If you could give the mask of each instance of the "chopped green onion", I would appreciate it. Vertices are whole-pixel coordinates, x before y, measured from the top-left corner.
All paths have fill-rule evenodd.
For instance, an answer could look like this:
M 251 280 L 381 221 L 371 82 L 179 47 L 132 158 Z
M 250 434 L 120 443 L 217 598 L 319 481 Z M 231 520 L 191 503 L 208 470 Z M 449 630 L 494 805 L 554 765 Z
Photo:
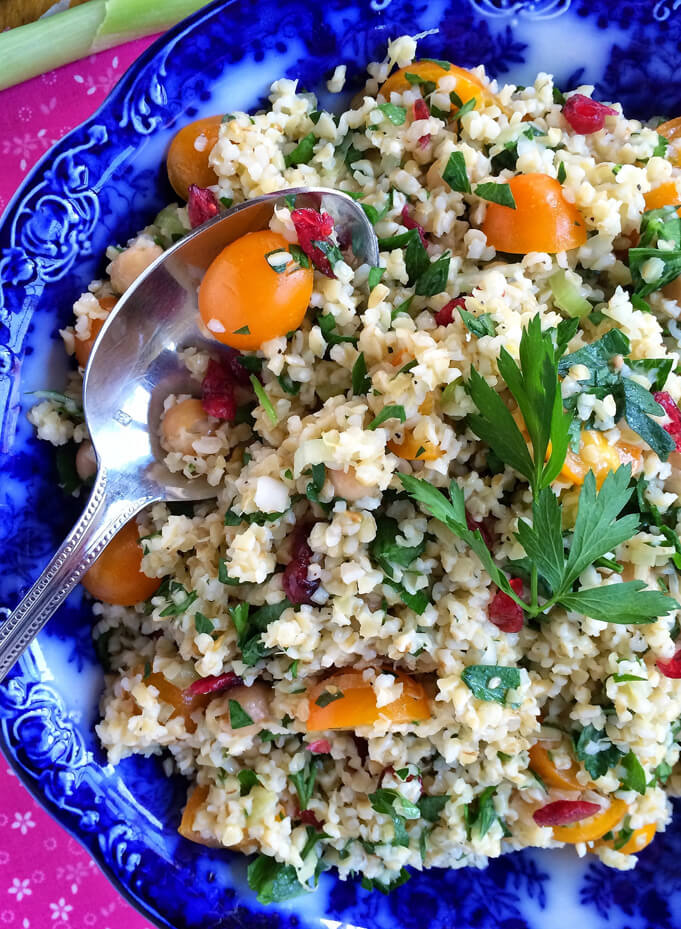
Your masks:
M 574 318 L 580 318 L 589 314 L 592 310 L 591 304 L 580 294 L 577 286 L 568 279 L 566 271 L 559 269 L 548 279 L 555 305 L 568 316 Z
M 278 421 L 278 417 L 272 403 L 263 387 L 257 377 L 252 373 L 250 380 L 256 395 L 260 403 L 271 422 L 275 425 Z

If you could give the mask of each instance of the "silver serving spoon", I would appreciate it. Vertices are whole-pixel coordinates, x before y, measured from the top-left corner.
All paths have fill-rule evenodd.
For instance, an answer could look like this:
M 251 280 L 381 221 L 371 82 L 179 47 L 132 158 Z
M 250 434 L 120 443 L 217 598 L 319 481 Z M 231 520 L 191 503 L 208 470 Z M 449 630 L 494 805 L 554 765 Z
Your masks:
M 117 532 L 145 506 L 158 501 L 189 501 L 209 498 L 217 493 L 204 479 L 189 480 L 165 467 L 158 436 L 158 428 L 165 398 L 172 393 L 192 393 L 196 385 L 177 353 L 191 344 L 219 352 L 222 345 L 199 332 L 197 290 L 206 268 L 225 246 L 250 231 L 267 228 L 276 206 L 286 196 L 294 196 L 296 207 L 312 206 L 332 215 L 340 243 L 351 243 L 356 262 L 378 265 L 378 241 L 361 207 L 345 194 L 323 188 L 296 188 L 266 195 L 241 204 L 193 231 L 157 259 L 121 297 L 98 335 L 85 373 L 83 407 L 99 469 L 85 509 L 70 534 L 22 601 L 0 626 L 0 681 Z

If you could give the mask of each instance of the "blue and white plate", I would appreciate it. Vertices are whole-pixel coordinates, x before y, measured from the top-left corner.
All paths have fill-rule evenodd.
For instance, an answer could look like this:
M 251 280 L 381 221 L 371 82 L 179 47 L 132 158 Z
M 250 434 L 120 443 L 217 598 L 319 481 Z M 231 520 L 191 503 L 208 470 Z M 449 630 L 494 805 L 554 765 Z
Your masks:
M 13 199 L 0 228 L 0 444 L 6 452 L 0 459 L 0 603 L 12 607 L 59 543 L 76 514 L 78 501 L 59 499 L 53 449 L 35 440 L 25 417 L 33 390 L 61 387 L 67 365 L 56 330 L 69 321 L 73 300 L 102 269 L 106 245 L 126 240 L 172 198 L 164 172 L 164 151 L 177 128 L 198 116 L 255 106 L 273 80 L 285 74 L 311 89 L 321 88 L 336 64 L 343 63 L 358 81 L 366 63 L 383 56 L 388 37 L 436 29 L 419 46 L 419 53 L 469 66 L 482 62 L 498 78 L 528 84 L 541 69 L 555 73 L 560 87 L 593 82 L 598 99 L 621 100 L 628 115 L 681 115 L 681 0 L 453 0 L 448 4 L 432 0 L 229 0 L 211 5 L 164 36 L 137 61 L 97 113 L 48 152 Z M 127 759 L 115 769 L 107 765 L 93 733 L 102 676 L 90 642 L 90 610 L 75 593 L 0 690 L 0 746 L 32 793 L 86 847 L 126 897 L 159 926 L 189 929 L 368 926 L 372 929 L 546 929 L 681 929 L 681 806 L 675 824 L 642 853 L 636 872 L 620 873 L 570 853 L 522 853 L 494 861 L 487 870 L 432 871 L 417 875 L 387 898 L 325 875 L 316 894 L 264 911 L 244 883 L 245 865 L 241 857 L 191 844 L 176 835 L 186 784 L 164 778 L 158 759 Z

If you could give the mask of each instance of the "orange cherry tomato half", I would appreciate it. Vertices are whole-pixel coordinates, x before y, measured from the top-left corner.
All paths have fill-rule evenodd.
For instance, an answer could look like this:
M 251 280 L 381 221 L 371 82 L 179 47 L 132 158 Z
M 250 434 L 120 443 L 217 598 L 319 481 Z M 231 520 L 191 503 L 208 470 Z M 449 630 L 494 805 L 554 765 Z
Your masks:
M 392 453 L 405 460 L 418 461 L 431 461 L 436 460 L 442 456 L 442 452 L 439 447 L 427 440 L 419 440 L 414 437 L 413 429 L 405 429 L 403 440 L 399 443 L 392 439 L 387 443 L 387 447 Z
M 580 247 L 586 240 L 586 230 L 581 215 L 576 207 L 565 199 L 561 185 L 556 179 L 544 174 L 532 173 L 513 177 L 508 182 L 516 204 L 516 209 L 494 203 L 488 203 L 482 230 L 486 235 L 488 244 L 500 251 L 517 254 L 536 252 L 554 253 Z
M 615 826 L 627 813 L 627 804 L 622 800 L 615 797 L 607 809 L 591 817 L 579 821 L 571 825 L 553 826 L 553 837 L 558 841 L 573 844 L 598 840 Z
M 601 487 L 608 473 L 615 471 L 623 464 L 631 464 L 634 476 L 641 470 L 642 449 L 624 442 L 618 442 L 614 445 L 610 444 L 602 433 L 596 430 L 583 430 L 581 434 L 580 450 L 576 454 L 569 448 L 559 476 L 578 486 L 582 485 L 589 470 L 594 472 L 597 488 Z
M 123 527 L 105 548 L 97 560 L 80 581 L 83 586 L 94 598 L 113 605 L 131 606 L 150 597 L 157 590 L 161 583 L 160 578 L 151 578 L 142 572 L 141 565 L 143 554 L 140 543 L 137 522 L 133 519 Z
M 185 838 L 195 843 L 214 848 L 221 846 L 217 838 L 213 839 L 208 839 L 203 837 L 193 828 L 196 815 L 201 806 L 204 804 L 208 796 L 209 790 L 208 786 L 202 785 L 195 787 L 189 796 L 183 812 L 180 824 L 178 828 L 178 833 Z
M 549 753 L 542 743 L 538 742 L 529 749 L 530 769 L 538 775 L 547 786 L 569 790 L 583 790 L 584 786 L 577 781 L 576 776 L 579 769 L 575 762 L 567 769 L 558 769 L 550 757 Z
M 681 203 L 677 188 L 676 182 L 672 180 L 664 183 L 655 188 L 644 195 L 646 210 L 648 211 L 661 208 L 668 205 L 675 205 Z M 681 208 L 676 212 L 681 216 Z
M 199 288 L 199 310 L 204 323 L 213 337 L 221 342 L 239 350 L 257 350 L 264 342 L 298 328 L 308 307 L 313 287 L 313 269 L 300 267 L 292 261 L 290 270 L 276 271 L 269 263 L 265 256 L 271 253 L 288 249 L 289 244 L 283 236 L 267 229 L 246 234 L 229 245 L 216 257 L 207 270 Z
M 475 98 L 477 103 L 482 100 L 488 101 L 492 99 L 492 95 L 477 77 L 467 70 L 449 63 L 440 64 L 434 61 L 423 60 L 415 62 L 392 73 L 379 89 L 379 93 L 388 101 L 392 92 L 401 94 L 415 86 L 407 79 L 407 74 L 414 75 L 424 81 L 431 82 L 437 84 L 440 78 L 448 74 L 456 77 L 456 84 L 455 91 L 463 104 L 467 103 L 470 99 Z
M 334 729 L 353 729 L 360 726 L 371 725 L 384 718 L 396 724 L 422 720 L 430 717 L 428 701 L 423 686 L 404 672 L 394 672 L 397 680 L 403 683 L 402 694 L 393 703 L 377 708 L 375 693 L 370 683 L 364 680 L 361 671 L 339 671 L 315 685 L 309 692 L 309 714 L 307 724 L 307 732 Z
M 218 179 L 208 160 L 211 151 L 217 141 L 222 117 L 217 115 L 194 121 L 178 131 L 171 143 L 167 157 L 167 170 L 170 183 L 174 190 L 182 199 L 187 200 L 189 185 L 194 184 L 200 187 L 208 187 L 218 183 Z
M 106 320 L 105 318 L 90 319 L 90 334 L 87 339 L 81 339 L 76 336 L 75 341 L 75 354 L 78 365 L 84 368 L 86 366 L 93 347 L 94 343 Z M 116 302 L 116 298 L 112 296 L 99 299 L 100 306 L 109 312 L 114 306 Z
M 654 838 L 656 833 L 656 824 L 647 824 L 635 830 L 625 844 L 616 850 L 624 854 L 637 854 L 650 844 Z M 615 839 L 608 839 L 599 843 L 599 845 L 611 848 L 614 848 Z
M 186 690 L 182 690 L 172 683 L 160 672 L 152 672 L 143 679 L 144 684 L 154 686 L 159 692 L 159 699 L 175 708 L 170 718 L 183 717 L 186 731 L 192 734 L 196 729 L 196 725 L 190 715 L 197 709 L 205 707 L 211 699 L 212 694 L 190 694 Z

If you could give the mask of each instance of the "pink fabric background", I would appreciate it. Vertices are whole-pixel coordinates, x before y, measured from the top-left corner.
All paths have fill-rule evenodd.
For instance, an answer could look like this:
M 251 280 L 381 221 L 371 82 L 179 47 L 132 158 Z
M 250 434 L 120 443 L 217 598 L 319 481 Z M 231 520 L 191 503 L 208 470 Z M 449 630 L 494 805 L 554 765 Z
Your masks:
M 68 836 L 35 802 L 0 755 L 0 929 L 151 929 L 149 922 L 140 916 L 120 897 L 79 844 Z M 4 208 L 28 171 L 53 143 L 86 118 L 98 107 L 129 65 L 153 40 L 143 39 L 97 55 L 41 76 L 16 87 L 0 92 L 0 212 Z

